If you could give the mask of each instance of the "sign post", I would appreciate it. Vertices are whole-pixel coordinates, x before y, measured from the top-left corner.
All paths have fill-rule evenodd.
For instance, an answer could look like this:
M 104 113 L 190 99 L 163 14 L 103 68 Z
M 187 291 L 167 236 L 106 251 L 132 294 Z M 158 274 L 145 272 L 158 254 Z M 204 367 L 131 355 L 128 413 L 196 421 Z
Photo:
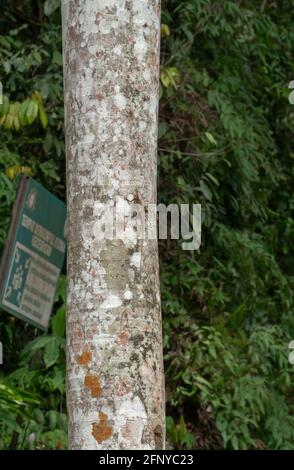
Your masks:
M 49 320 L 53 305 L 57 285 L 64 260 L 66 245 L 65 239 L 66 205 L 37 182 L 31 178 L 23 176 L 20 181 L 17 197 L 13 210 L 13 214 L 8 236 L 1 263 L 0 272 L 0 308 L 22 319 L 43 330 L 47 329 Z

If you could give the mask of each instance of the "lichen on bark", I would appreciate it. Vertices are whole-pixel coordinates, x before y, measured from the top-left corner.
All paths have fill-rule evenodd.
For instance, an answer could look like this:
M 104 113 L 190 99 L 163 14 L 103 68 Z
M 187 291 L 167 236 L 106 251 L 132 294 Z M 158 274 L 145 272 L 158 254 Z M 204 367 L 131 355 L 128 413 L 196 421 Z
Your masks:
M 113 201 L 118 197 L 128 200 L 134 199 L 144 206 L 156 203 L 157 124 L 160 23 L 160 1 L 154 0 L 63 0 L 64 89 L 65 107 L 68 207 L 68 242 L 67 365 L 67 394 L 69 421 L 69 440 L 71 449 L 156 449 L 164 447 L 164 394 L 157 241 L 153 240 L 97 240 L 93 231 L 96 222 L 95 203 Z

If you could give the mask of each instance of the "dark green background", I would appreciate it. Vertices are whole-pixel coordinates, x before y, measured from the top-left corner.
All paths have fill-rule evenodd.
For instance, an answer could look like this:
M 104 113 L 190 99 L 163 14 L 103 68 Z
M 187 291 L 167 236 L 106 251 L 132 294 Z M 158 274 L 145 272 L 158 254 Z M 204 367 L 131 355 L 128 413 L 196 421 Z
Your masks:
M 160 242 L 162 302 L 164 330 L 168 441 L 174 448 L 229 449 L 294 449 L 293 369 L 288 360 L 290 340 L 294 340 L 293 291 L 293 236 L 294 232 L 293 161 L 294 111 L 288 100 L 288 83 L 294 79 L 294 3 L 288 0 L 272 1 L 164 0 L 162 23 L 169 26 L 163 28 L 161 55 L 161 87 L 159 137 L 159 201 L 163 203 L 201 203 L 204 215 L 201 252 L 183 252 L 176 241 Z M 15 192 L 14 175 L 21 164 L 58 197 L 65 198 L 65 184 L 61 36 L 59 0 L 3 1 L 0 23 L 0 76 L 5 93 L 12 102 L 27 103 L 14 106 L 1 126 L 0 167 L 0 242 L 3 247 Z M 67 446 L 64 384 L 65 362 L 64 349 L 65 283 L 62 277 L 56 299 L 55 312 L 48 335 L 36 337 L 34 329 L 1 313 L 0 334 L 4 349 L 4 364 L 1 374 L 2 392 L 0 403 L 0 447 L 37 448 L 63 448 Z M 11 438 L 16 416 L 20 413 L 17 444 Z M 39 404 L 33 406 L 23 390 L 33 393 Z M 21 393 L 22 405 L 15 405 Z

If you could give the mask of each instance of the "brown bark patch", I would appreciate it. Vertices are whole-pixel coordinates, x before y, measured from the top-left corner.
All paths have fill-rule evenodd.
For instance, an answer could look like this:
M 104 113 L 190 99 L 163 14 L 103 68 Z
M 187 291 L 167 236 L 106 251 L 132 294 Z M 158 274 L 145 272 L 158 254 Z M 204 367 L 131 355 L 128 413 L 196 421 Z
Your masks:
M 129 333 L 127 332 L 123 332 L 117 337 L 117 341 L 120 345 L 125 346 L 128 344 L 129 337 Z
M 102 15 L 99 11 L 96 15 L 95 24 L 98 26 L 99 25 L 103 15 Z
M 107 285 L 110 291 L 116 294 L 120 294 L 123 290 L 124 291 L 129 279 L 128 278 L 129 254 L 128 250 L 124 246 L 121 240 L 116 241 L 112 241 L 106 240 L 106 248 L 101 252 L 100 261 L 102 265 L 105 270 L 105 277 Z
M 114 384 L 115 394 L 117 396 L 122 396 L 126 395 L 130 392 L 132 387 L 130 381 L 127 379 L 125 379 L 121 380 L 117 379 Z
M 140 420 L 127 420 L 121 431 L 123 436 L 130 444 L 136 448 L 136 447 L 140 446 L 142 434 L 142 432 L 141 424 Z
M 84 385 L 88 388 L 89 388 L 91 392 L 91 396 L 95 398 L 95 397 L 99 397 L 101 393 L 101 388 L 100 381 L 98 376 L 90 373 L 88 373 L 85 377 L 84 381 Z
M 98 443 L 100 443 L 108 439 L 112 436 L 112 428 L 108 423 L 108 415 L 102 412 L 99 412 L 99 423 L 93 423 L 92 426 L 92 435 Z
M 154 436 L 155 448 L 156 450 L 160 450 L 163 449 L 163 430 L 161 426 L 159 425 L 157 425 L 154 430 Z
M 87 366 L 88 364 L 91 360 L 92 356 L 91 352 L 88 351 L 84 351 L 82 354 L 77 357 L 77 363 L 81 366 Z

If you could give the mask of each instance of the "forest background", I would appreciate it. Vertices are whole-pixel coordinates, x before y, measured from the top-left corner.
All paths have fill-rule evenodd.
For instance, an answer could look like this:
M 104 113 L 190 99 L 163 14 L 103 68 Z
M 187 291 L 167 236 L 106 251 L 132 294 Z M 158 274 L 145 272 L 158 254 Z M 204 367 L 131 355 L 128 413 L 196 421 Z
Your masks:
M 201 249 L 194 252 L 183 251 L 179 240 L 160 241 L 161 288 L 164 329 L 168 446 L 179 449 L 294 449 L 294 415 L 293 366 L 289 362 L 289 342 L 294 339 L 293 292 L 294 283 L 293 242 L 294 231 L 293 146 L 294 110 L 289 101 L 288 83 L 294 79 L 294 7 L 290 0 L 271 1 L 164 0 L 162 4 L 158 180 L 158 198 L 161 203 L 201 203 L 203 215 Z M 60 198 L 65 199 L 64 117 L 63 102 L 61 17 L 59 0 L 2 0 L 1 5 L 0 30 L 0 76 L 4 97 L 0 112 L 0 255 L 6 239 L 19 173 L 31 175 Z M 66 274 L 65 267 L 59 285 L 49 331 L 45 334 L 2 311 L 0 317 L 0 339 L 3 345 L 4 363 L 0 370 L 0 449 L 67 449 L 67 424 L 65 394 L 65 324 Z

